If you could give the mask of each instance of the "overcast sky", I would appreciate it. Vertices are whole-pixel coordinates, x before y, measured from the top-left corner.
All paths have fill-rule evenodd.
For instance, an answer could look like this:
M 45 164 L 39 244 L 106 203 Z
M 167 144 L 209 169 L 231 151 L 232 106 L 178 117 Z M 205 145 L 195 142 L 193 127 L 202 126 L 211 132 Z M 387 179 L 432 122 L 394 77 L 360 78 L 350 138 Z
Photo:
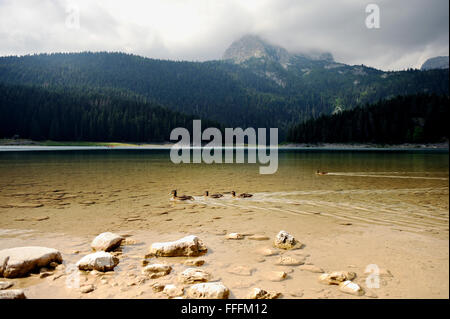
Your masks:
M 386 70 L 419 67 L 429 57 L 449 54 L 449 0 L 395 0 L 373 1 L 349 0 L 114 0 L 0 0 L 0 55 L 19 55 L 46 52 L 122 51 L 154 58 L 203 61 L 220 58 L 231 42 L 245 34 L 256 34 L 293 52 L 320 50 L 332 52 L 336 61 L 352 64 L 363 64 Z M 365 10 L 368 3 L 378 4 L 380 11 L 380 29 L 367 29 L 365 22 L 367 14 Z M 79 11 L 79 29 L 77 23 L 77 11 Z

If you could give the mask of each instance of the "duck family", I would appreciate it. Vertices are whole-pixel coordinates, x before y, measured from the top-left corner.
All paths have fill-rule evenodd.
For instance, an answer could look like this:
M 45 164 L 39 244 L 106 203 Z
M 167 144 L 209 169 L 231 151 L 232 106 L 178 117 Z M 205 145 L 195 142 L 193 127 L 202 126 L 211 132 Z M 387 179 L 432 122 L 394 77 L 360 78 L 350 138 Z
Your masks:
M 195 199 L 191 196 L 187 195 L 182 195 L 178 196 L 177 194 L 177 190 L 172 190 L 170 194 L 171 196 L 172 194 L 172 199 L 175 200 L 180 201 L 193 200 Z
M 173 201 L 174 200 L 179 201 L 194 200 L 194 196 L 184 195 L 178 195 L 177 190 L 172 190 L 170 194 Z M 236 194 L 236 192 L 231 190 L 231 194 L 232 198 L 248 198 L 253 196 L 253 194 L 246 193 Z M 210 194 L 208 190 L 206 190 L 203 195 L 206 198 L 211 198 L 218 199 L 224 197 L 224 195 L 219 193 Z

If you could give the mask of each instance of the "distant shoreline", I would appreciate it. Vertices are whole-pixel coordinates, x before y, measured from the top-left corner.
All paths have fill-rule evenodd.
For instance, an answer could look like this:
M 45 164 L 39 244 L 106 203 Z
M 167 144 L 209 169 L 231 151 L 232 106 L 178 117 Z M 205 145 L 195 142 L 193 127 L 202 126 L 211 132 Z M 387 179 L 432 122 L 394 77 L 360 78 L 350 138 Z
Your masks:
M 0 139 L 0 148 L 3 150 L 37 150 L 41 148 L 46 150 L 71 149 L 112 149 L 116 148 L 121 149 L 170 149 L 175 143 L 164 142 L 160 143 L 133 143 L 111 142 L 67 141 L 69 142 L 45 141 L 37 141 L 22 139 Z M 277 146 L 281 150 L 297 149 L 314 150 L 444 150 L 449 151 L 449 142 L 442 143 L 434 143 L 414 144 L 408 143 L 392 145 L 363 143 L 320 143 L 316 144 L 308 143 L 282 143 Z M 239 147 L 248 147 L 248 145 L 242 145 Z

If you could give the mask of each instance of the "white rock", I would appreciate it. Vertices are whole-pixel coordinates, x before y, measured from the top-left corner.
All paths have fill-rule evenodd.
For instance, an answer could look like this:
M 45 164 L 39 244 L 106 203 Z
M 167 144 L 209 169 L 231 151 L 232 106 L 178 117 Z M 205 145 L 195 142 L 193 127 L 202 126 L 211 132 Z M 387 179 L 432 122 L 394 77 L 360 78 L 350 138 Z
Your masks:
M 160 264 L 151 264 L 143 268 L 142 273 L 142 274 L 149 275 L 151 279 L 156 278 L 158 278 L 166 275 L 170 273 L 172 269 L 172 267 L 168 265 Z
M 169 285 L 165 285 L 163 291 L 162 289 L 163 293 L 164 293 L 170 297 L 175 297 L 182 296 L 184 293 L 184 288 L 170 284 Z
M 149 255 L 160 256 L 164 256 L 168 257 L 173 256 L 197 256 L 202 254 L 206 252 L 207 248 L 197 236 L 191 235 L 172 242 L 153 243 L 150 248 Z
M 26 299 L 26 297 L 23 290 L 17 289 L 13 289 L 9 290 L 1 290 L 0 293 L 0 299 Z
M 211 279 L 211 274 L 201 269 L 195 268 L 189 268 L 180 273 L 180 274 L 178 278 L 180 282 L 188 284 L 201 282 L 205 282 Z
M 275 247 L 283 249 L 291 249 L 299 245 L 298 241 L 291 235 L 287 232 L 283 230 L 277 234 L 277 235 L 274 241 L 274 243 Z
M 202 283 L 193 285 L 188 289 L 187 294 L 188 298 L 201 299 L 227 299 L 229 295 L 229 289 L 220 282 L 213 282 L 211 283 Z
M 269 292 L 265 290 L 258 288 L 253 288 L 249 295 L 248 299 L 274 299 L 278 298 L 281 294 L 282 293 L 274 292 Z
M 94 250 L 99 251 L 111 251 L 115 249 L 120 246 L 121 243 L 124 238 L 116 234 L 109 232 L 105 232 L 100 234 L 92 241 L 91 246 Z
M 339 284 L 339 290 L 345 293 L 354 295 L 359 296 L 365 295 L 364 294 L 364 290 L 357 284 L 349 280 L 348 280 Z
M 238 233 L 230 233 L 226 235 L 227 240 L 228 239 L 237 240 L 243 239 L 245 237 L 242 234 Z
M 330 273 L 325 273 L 319 276 L 319 281 L 322 283 L 330 285 L 338 285 L 343 282 L 353 280 L 356 276 L 357 275 L 353 272 L 341 271 L 338 271 Z
M 93 253 L 85 256 L 76 263 L 77 267 L 81 270 L 95 270 L 103 272 L 113 270 L 114 268 L 119 262 L 118 258 L 107 252 L 99 251 L 100 252 Z
M 62 257 L 59 251 L 55 249 L 35 246 L 28 247 L 19 247 L 1 250 L 0 253 L 0 277 L 10 278 L 21 277 L 26 275 L 35 269 L 47 266 L 52 262 L 62 263 Z

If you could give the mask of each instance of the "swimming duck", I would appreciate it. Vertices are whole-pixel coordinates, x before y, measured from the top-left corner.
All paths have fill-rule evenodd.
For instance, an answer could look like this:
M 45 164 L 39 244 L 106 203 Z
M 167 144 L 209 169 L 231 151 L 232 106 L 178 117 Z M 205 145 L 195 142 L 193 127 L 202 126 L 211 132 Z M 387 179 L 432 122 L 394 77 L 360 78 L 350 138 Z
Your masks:
M 316 175 L 325 175 L 329 173 L 327 172 L 325 172 L 317 170 L 316 173 Z
M 223 197 L 223 194 L 218 194 L 220 193 L 215 194 L 211 194 L 210 196 L 209 191 L 205 191 L 204 196 L 207 197 L 215 198 L 219 198 Z
M 172 194 L 172 199 L 175 200 L 185 201 L 186 200 L 193 200 L 195 199 L 191 196 L 185 195 L 177 196 L 177 190 L 172 190 L 170 194 L 171 196 Z
M 233 198 L 237 198 L 235 197 L 242 198 L 248 198 L 253 196 L 253 194 L 243 193 L 242 193 L 238 195 L 236 195 L 235 191 L 231 191 L 231 194 Z

